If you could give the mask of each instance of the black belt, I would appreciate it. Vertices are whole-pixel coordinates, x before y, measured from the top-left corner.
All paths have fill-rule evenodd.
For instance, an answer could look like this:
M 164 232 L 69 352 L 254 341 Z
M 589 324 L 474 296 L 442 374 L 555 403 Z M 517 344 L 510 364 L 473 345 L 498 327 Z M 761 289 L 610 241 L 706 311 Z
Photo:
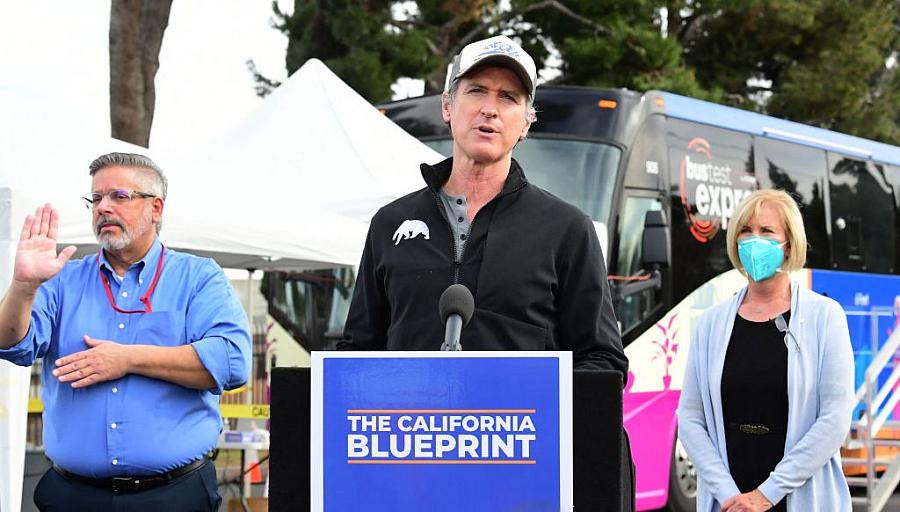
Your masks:
M 129 477 L 93 478 L 76 474 L 68 471 L 52 462 L 52 469 L 65 478 L 96 487 L 110 489 L 115 492 L 130 493 L 135 493 L 163 486 L 180 477 L 185 476 L 203 467 L 210 459 L 208 455 L 204 455 L 204 457 L 167 472 L 153 475 Z
M 726 423 L 727 428 L 747 434 L 762 435 L 785 432 L 784 428 L 769 427 L 761 425 L 748 424 Z

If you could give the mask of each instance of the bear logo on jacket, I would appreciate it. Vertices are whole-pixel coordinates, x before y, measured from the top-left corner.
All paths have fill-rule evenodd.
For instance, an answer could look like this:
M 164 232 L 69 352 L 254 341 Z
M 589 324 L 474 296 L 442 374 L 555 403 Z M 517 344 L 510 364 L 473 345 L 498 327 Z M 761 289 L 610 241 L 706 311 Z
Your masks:
M 401 240 L 417 238 L 416 237 L 421 234 L 426 240 L 430 239 L 429 227 L 423 221 L 417 220 L 405 220 L 398 228 L 395 232 L 392 238 L 395 242 L 395 246 L 399 244 Z

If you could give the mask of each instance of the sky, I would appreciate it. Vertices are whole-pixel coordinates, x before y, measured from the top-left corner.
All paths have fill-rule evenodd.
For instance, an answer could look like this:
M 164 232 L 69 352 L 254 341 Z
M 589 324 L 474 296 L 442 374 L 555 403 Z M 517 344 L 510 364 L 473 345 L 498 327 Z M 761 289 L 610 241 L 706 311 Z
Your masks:
M 272 27 L 273 15 L 270 0 L 174 0 L 160 55 L 160 68 L 156 77 L 156 108 L 150 143 L 151 150 L 184 149 L 184 144 L 201 144 L 240 120 L 263 100 L 255 95 L 253 81 L 245 62 L 251 58 L 264 75 L 283 82 L 287 76 L 284 62 L 287 38 Z M 0 87 L 49 95 L 74 108 L 85 118 L 85 129 L 109 134 L 108 86 L 109 82 L 108 33 L 110 0 L 0 0 Z M 282 11 L 292 12 L 293 0 L 277 0 Z

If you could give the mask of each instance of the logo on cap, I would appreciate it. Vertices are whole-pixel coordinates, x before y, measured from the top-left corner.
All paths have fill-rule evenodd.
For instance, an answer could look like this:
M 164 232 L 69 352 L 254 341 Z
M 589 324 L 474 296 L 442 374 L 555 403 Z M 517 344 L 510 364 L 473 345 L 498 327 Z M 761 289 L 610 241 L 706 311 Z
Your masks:
M 447 79 L 445 83 L 445 90 L 449 91 L 453 83 L 470 70 L 477 64 L 486 59 L 504 57 L 509 60 L 510 68 L 517 72 L 530 97 L 533 97 L 537 78 L 534 61 L 524 50 L 507 36 L 499 35 L 484 40 L 471 43 L 463 48 L 461 52 L 453 59 L 448 68 Z
M 507 55 L 517 60 L 519 59 L 519 54 L 511 44 L 498 41 L 487 45 L 484 47 L 484 51 L 476 56 L 475 59 L 479 59 L 486 56 L 500 54 Z

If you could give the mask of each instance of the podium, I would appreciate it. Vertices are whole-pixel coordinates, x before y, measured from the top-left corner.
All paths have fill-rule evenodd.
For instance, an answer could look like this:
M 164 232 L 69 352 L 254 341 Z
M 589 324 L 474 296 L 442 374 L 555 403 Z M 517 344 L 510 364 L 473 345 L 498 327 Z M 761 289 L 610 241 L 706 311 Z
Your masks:
M 561 429 L 558 434 L 564 444 L 569 441 L 573 448 L 572 464 L 574 505 L 576 511 L 610 511 L 633 510 L 633 473 L 629 449 L 622 425 L 621 376 L 615 372 L 575 371 L 572 375 L 572 400 L 571 433 Z M 311 390 L 311 372 L 309 368 L 275 368 L 272 375 L 270 488 L 270 511 L 308 511 L 311 503 L 311 457 L 321 458 L 321 450 L 333 445 L 316 444 L 311 452 Z M 554 510 L 559 508 L 544 503 L 526 510 Z M 454 488 L 456 482 L 448 481 L 445 485 L 460 493 L 467 493 L 466 487 Z M 347 482 L 347 493 L 355 492 L 352 482 Z M 326 507 L 326 510 L 342 510 L 347 507 Z M 434 504 L 426 502 L 420 505 L 422 510 Z M 381 356 L 389 359 L 393 353 L 383 352 Z M 428 357 L 429 352 L 421 352 L 421 357 Z

